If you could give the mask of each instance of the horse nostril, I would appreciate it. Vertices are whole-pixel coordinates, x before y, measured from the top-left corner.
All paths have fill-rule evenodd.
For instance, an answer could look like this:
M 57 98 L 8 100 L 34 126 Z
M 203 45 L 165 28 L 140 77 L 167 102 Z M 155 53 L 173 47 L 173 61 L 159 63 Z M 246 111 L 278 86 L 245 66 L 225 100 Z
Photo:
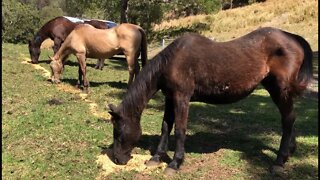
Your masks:
M 115 158 L 114 161 L 117 165 L 119 162 L 117 158 Z

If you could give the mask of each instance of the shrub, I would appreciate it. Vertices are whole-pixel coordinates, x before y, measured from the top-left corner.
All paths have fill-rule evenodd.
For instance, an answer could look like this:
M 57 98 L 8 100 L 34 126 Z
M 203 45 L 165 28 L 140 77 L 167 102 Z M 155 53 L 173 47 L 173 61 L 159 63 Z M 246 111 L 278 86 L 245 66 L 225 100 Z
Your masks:
M 33 7 L 29 5 L 23 4 L 19 2 L 16 0 L 6 0 L 2 2 L 2 38 L 3 42 L 16 43 L 20 42 L 25 43 L 35 34 L 35 31 L 39 26 L 40 19 L 38 10 Z

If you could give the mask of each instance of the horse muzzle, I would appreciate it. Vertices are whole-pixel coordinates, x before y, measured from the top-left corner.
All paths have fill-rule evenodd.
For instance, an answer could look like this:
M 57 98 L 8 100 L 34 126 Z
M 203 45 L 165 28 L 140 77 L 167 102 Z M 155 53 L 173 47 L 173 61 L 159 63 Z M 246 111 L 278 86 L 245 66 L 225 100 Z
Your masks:
M 124 155 L 118 155 L 114 154 L 114 163 L 118 165 L 126 165 L 128 162 L 132 157 L 132 156 L 126 154 Z
M 38 60 L 32 59 L 31 62 L 33 64 L 38 64 Z

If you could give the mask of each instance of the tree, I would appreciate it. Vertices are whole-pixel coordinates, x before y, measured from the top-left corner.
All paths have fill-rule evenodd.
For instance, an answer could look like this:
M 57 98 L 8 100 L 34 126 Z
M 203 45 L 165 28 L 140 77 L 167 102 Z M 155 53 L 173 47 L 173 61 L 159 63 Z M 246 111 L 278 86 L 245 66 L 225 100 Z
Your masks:
M 161 4 L 160 4 L 153 0 L 130 0 L 128 4 L 129 8 L 128 15 L 128 21 L 131 23 L 140 25 L 140 26 L 148 32 L 151 28 L 152 23 L 159 23 L 162 18 L 163 14 L 161 8 Z
M 3 19 L 2 38 L 3 42 L 17 43 L 20 42 L 26 43 L 35 33 L 39 26 L 40 19 L 39 14 L 37 9 L 29 5 L 21 3 L 16 0 L 6 0 L 2 2 L 2 9 L 3 7 L 2 15 Z
M 128 13 L 127 15 L 128 11 L 128 0 L 121 0 L 121 7 L 120 12 L 121 16 L 120 19 L 120 23 L 127 23 L 128 21 Z

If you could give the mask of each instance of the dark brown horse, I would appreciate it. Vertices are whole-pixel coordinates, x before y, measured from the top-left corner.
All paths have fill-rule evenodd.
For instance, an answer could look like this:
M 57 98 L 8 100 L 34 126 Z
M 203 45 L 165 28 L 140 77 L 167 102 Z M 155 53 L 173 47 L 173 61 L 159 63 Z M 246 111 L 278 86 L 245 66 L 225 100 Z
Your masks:
M 246 97 L 261 83 L 268 92 L 280 111 L 283 134 L 274 167 L 283 166 L 289 156 L 296 150 L 296 144 L 293 126 L 295 119 L 293 104 L 293 98 L 305 90 L 312 75 L 312 51 L 308 42 L 300 36 L 273 28 L 260 28 L 244 36 L 228 42 L 216 42 L 196 34 L 187 34 L 177 39 L 155 57 L 143 68 L 130 88 L 119 106 L 109 105 L 111 117 L 114 128 L 113 159 L 116 164 L 125 164 L 129 161 L 131 152 L 141 135 L 140 117 L 149 100 L 159 89 L 165 94 L 165 109 L 162 126 L 160 142 L 155 153 L 147 165 L 159 164 L 166 155 L 168 147 L 168 137 L 175 123 L 174 130 L 176 142 L 176 148 L 172 162 L 167 167 L 165 172 L 169 173 L 178 170 L 184 159 L 184 146 L 190 101 L 198 101 L 215 104 L 224 104 L 236 102 Z
M 63 16 L 61 16 L 53 19 L 44 24 L 29 43 L 29 52 L 31 57 L 32 63 L 38 63 L 38 59 L 40 54 L 40 47 L 42 43 L 45 39 L 49 38 L 54 41 L 53 51 L 56 53 L 66 38 L 70 33 L 78 24 L 82 24 L 84 23 L 89 24 L 99 29 L 107 29 L 113 27 L 117 25 L 116 23 L 110 21 L 98 20 L 84 20 L 76 18 Z M 94 68 L 100 69 L 104 68 L 103 67 L 104 62 L 101 58 L 97 63 L 96 67 Z

